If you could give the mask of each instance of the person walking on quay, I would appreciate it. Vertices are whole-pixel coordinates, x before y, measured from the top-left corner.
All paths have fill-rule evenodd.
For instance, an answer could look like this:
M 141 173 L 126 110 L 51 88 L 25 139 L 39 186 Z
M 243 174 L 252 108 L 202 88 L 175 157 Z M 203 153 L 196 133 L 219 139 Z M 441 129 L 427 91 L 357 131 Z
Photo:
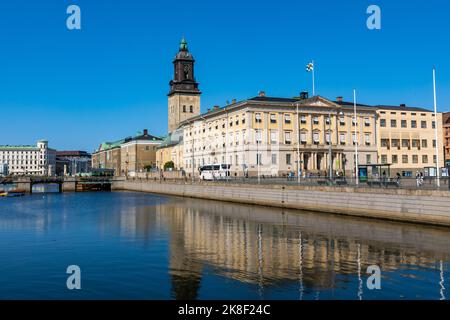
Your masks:
M 423 174 L 421 172 L 417 171 L 416 176 L 416 184 L 418 188 L 422 186 L 423 182 Z
M 397 172 L 396 176 L 396 180 L 397 186 L 400 186 L 401 176 L 399 172 Z

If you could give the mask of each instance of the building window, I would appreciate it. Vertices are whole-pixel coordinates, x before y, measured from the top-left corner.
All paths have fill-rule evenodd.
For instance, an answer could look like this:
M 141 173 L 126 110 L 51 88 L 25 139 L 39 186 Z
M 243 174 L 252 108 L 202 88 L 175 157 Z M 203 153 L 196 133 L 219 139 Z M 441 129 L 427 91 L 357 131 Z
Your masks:
M 354 133 L 352 133 L 352 141 L 353 145 L 356 145 L 358 141 L 357 140 L 357 135 Z
M 382 127 L 386 127 L 386 119 L 380 119 L 380 126 Z
M 270 138 L 271 144 L 277 144 L 277 142 L 278 138 L 277 140 L 278 132 L 275 130 L 271 130 L 270 133 Z
M 319 132 L 314 132 L 313 135 L 313 143 L 315 144 L 319 144 L 319 139 L 320 139 L 319 135 L 320 136 Z
M 432 129 L 435 129 L 436 127 L 436 122 L 434 121 L 432 121 Z
M 411 128 L 417 128 L 417 121 L 416 120 L 412 120 L 411 123 Z
M 428 164 L 428 155 L 422 155 L 422 163 L 424 164 Z
M 407 164 L 408 162 L 408 155 L 402 155 L 402 164 Z
M 433 162 L 435 165 L 437 161 L 436 160 L 436 155 L 434 155 L 433 158 Z
M 403 128 L 407 128 L 407 121 L 405 120 L 401 120 L 401 127 Z
M 427 141 L 428 140 L 424 139 L 422 141 L 422 148 L 427 148 Z
M 340 133 L 339 140 L 340 138 L 340 143 L 341 145 L 345 145 L 346 143 L 346 134 L 344 133 Z
M 275 124 L 277 122 L 276 119 L 276 114 L 270 114 L 270 123 Z
M 285 131 L 285 144 L 291 144 L 291 132 L 289 131 Z
M 325 119 L 326 124 L 329 125 L 331 124 L 331 120 L 329 116 L 328 115 Z
M 393 164 L 397 164 L 398 162 L 398 156 L 396 155 L 392 155 L 392 162 Z
M 272 165 L 277 165 L 277 154 L 272 154 L 271 157 L 271 161 Z
M 301 115 L 300 119 L 301 123 L 302 124 L 306 124 L 307 120 L 306 121 L 306 116 L 305 115 Z
M 326 143 L 329 144 L 330 144 L 330 132 L 326 132 L 325 139 Z
M 190 109 L 190 113 L 193 113 L 193 106 L 191 104 Z
M 381 155 L 381 162 L 382 164 L 386 164 L 387 162 L 387 155 Z
M 185 114 L 186 110 L 186 105 L 183 105 L 183 111 Z
M 418 164 L 418 155 L 414 155 L 413 154 L 412 159 L 413 164 Z
M 339 120 L 341 126 L 345 126 L 345 117 L 343 116 L 341 116 Z
M 392 147 L 394 148 L 398 148 L 400 147 L 399 140 L 400 139 L 392 139 L 391 142 Z
M 394 119 L 392 119 L 391 122 L 391 126 L 392 128 L 396 128 L 397 126 L 397 121 Z
M 437 147 L 436 146 L 436 140 L 433 140 L 433 148 Z
M 406 139 L 402 139 L 402 147 L 405 148 L 409 148 L 409 145 L 410 141 Z
M 389 148 L 389 139 L 381 139 L 381 146 L 384 147 Z
M 291 165 L 291 154 L 286 154 L 286 165 Z
M 257 144 L 261 144 L 262 140 L 262 134 L 261 130 L 256 130 L 256 142 Z
M 365 126 L 368 127 L 370 126 L 370 119 L 369 118 L 365 118 L 364 121 Z
M 356 117 L 352 117 L 352 125 L 355 126 L 357 125 L 357 118 Z
M 256 113 L 255 116 L 255 122 L 257 123 L 261 123 L 262 122 L 261 119 L 261 114 L 260 113 Z
M 412 142 L 412 147 L 415 148 L 420 148 L 420 140 L 416 139 L 413 139 Z
M 366 133 L 365 136 L 365 144 L 366 146 L 370 146 L 371 144 L 370 139 L 371 141 L 371 137 L 369 133 Z
M 291 115 L 289 114 L 285 114 L 284 118 L 285 122 L 285 124 L 290 124 L 291 122 Z
M 427 127 L 427 122 L 425 121 L 421 121 L 421 127 L 422 129 L 426 129 Z
M 319 117 L 318 116 L 314 116 L 313 119 L 313 123 L 316 125 L 320 124 L 319 123 Z
M 366 154 L 366 164 L 371 164 L 371 155 L 370 154 Z
M 300 139 L 302 144 L 306 144 L 307 142 L 307 133 L 303 131 L 303 132 L 300 133 Z

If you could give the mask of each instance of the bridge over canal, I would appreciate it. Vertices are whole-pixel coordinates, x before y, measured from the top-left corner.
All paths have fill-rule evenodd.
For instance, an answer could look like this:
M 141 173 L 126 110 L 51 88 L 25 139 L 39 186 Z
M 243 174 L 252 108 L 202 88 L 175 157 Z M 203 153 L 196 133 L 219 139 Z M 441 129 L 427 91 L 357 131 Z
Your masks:
M 33 185 L 44 185 L 49 184 L 58 185 L 59 192 L 91 191 L 111 190 L 112 177 L 50 177 L 36 176 L 16 177 L 12 177 L 0 178 L 0 185 L 13 185 L 15 189 L 22 190 L 28 193 L 33 193 Z

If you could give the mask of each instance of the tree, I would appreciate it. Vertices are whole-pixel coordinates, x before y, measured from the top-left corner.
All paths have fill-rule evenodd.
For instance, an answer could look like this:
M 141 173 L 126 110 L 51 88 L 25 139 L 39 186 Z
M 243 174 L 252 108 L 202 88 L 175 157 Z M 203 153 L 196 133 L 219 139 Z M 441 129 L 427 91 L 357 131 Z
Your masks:
M 166 171 L 170 169 L 174 169 L 174 163 L 173 161 L 169 161 L 165 163 L 164 166 L 164 170 Z

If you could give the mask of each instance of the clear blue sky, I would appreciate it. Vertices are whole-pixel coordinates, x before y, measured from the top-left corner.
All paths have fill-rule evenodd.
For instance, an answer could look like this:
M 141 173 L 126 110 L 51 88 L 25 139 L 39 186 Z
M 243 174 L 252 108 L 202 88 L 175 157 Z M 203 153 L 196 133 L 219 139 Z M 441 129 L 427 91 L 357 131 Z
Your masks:
M 224 105 L 227 100 L 250 98 L 262 89 L 270 96 L 291 97 L 304 90 L 311 90 L 310 75 L 305 72 L 305 65 L 313 58 L 316 62 L 317 90 L 319 94 L 333 99 L 340 94 L 349 101 L 355 86 L 361 103 L 378 104 L 401 104 L 432 108 L 432 67 L 438 69 L 438 101 L 440 111 L 450 111 L 450 2 L 440 0 L 416 1 L 397 0 L 269 1 L 229 0 L 225 1 L 197 0 L 188 1 L 98 0 L 41 0 L 37 1 L 0 1 L 0 144 L 31 144 L 42 138 L 48 139 L 53 148 L 92 150 L 102 142 L 132 135 L 145 127 L 158 136 L 167 132 L 167 102 L 168 84 L 172 75 L 172 60 L 178 49 L 180 38 L 184 35 L 196 60 L 196 76 L 202 91 L 202 111 L 214 105 Z M 71 4 L 78 4 L 82 11 L 82 31 L 69 31 L 66 27 L 66 8 Z M 366 28 L 366 9 L 371 4 L 378 4 L 382 10 L 382 30 L 372 32 Z

